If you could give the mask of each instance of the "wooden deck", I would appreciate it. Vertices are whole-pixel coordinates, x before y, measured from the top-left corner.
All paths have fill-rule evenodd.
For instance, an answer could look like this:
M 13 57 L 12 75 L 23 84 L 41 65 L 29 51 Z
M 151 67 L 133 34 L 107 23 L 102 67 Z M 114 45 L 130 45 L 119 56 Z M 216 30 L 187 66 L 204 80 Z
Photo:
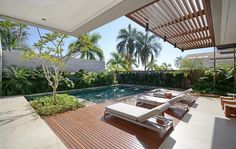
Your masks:
M 144 128 L 123 120 L 112 116 L 107 117 L 106 120 L 103 119 L 104 107 L 115 102 L 123 102 L 131 104 L 135 103 L 135 98 L 127 98 L 127 99 L 116 101 L 111 101 L 107 103 L 98 104 L 79 109 L 54 116 L 43 118 L 46 122 L 59 137 L 64 143 L 68 148 L 102 148 L 106 149 L 125 148 L 129 149 L 132 148 L 138 149 L 139 148 L 158 148 L 163 141 L 159 136 L 157 132 Z M 174 125 L 176 126 L 181 118 L 172 111 L 168 111 L 165 116 L 174 120 Z

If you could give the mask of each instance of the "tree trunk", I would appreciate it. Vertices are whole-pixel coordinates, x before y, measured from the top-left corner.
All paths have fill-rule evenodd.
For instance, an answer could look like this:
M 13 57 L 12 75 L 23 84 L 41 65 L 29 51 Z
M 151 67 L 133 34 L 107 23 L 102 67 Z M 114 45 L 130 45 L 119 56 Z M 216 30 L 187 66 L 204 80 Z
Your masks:
M 53 88 L 53 104 L 56 104 L 56 88 Z
M 57 100 L 56 95 L 57 88 L 58 86 L 58 82 L 60 81 L 56 80 L 55 80 L 53 88 L 53 104 L 56 104 Z

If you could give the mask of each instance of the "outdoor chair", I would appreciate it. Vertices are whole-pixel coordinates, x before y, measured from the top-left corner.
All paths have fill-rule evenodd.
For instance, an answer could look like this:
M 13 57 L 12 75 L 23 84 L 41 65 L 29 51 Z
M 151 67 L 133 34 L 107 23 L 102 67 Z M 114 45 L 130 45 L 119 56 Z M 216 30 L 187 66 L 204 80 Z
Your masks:
M 234 100 L 234 98 L 233 97 L 225 96 L 220 96 L 221 101 L 222 109 L 224 109 L 223 100 Z
M 106 119 L 106 116 L 109 114 L 114 116 L 120 118 L 138 125 L 144 127 L 158 132 L 161 138 L 162 137 L 172 128 L 173 128 L 173 121 L 165 118 L 164 115 L 164 111 L 168 109 L 170 105 L 167 103 L 161 105 L 152 109 L 148 109 L 127 104 L 123 103 L 118 103 L 116 104 L 115 104 L 108 106 L 105 107 L 104 115 L 104 119 Z
M 235 104 L 224 104 L 225 114 L 226 117 L 236 117 L 236 102 L 233 103 Z
M 162 104 L 169 103 L 171 105 L 170 108 L 176 107 L 178 109 L 184 110 L 185 113 L 189 108 L 189 106 L 185 104 L 185 106 L 181 106 L 181 108 L 177 103 L 184 99 L 185 94 L 181 94 L 171 99 L 165 98 L 155 97 L 151 96 L 141 95 L 137 96 L 137 100 L 136 105 L 142 104 L 144 104 L 142 103 L 151 105 L 156 106 L 158 106 Z

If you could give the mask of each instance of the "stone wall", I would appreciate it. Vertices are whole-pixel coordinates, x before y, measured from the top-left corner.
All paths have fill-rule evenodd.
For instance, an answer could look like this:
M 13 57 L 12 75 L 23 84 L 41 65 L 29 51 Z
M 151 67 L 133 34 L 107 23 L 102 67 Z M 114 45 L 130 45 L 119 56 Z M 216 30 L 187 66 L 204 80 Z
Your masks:
M 72 58 L 66 63 L 64 71 L 69 72 L 76 72 L 80 70 L 80 69 L 84 69 L 86 71 L 91 71 L 100 72 L 105 71 L 105 61 L 85 60 L 77 58 Z M 3 51 L 3 69 L 7 68 L 12 65 L 18 66 L 22 66 L 28 68 L 35 68 L 40 66 L 38 61 L 37 59 L 31 60 L 25 60 L 23 57 L 21 52 L 17 51 Z

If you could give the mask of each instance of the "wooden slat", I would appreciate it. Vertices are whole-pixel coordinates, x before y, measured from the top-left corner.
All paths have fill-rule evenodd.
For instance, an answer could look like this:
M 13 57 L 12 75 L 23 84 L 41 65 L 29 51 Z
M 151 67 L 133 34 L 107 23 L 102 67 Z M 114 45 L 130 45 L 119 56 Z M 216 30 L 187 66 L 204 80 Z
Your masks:
M 166 40 L 172 44 L 177 44 L 178 48 L 183 49 L 189 49 L 209 47 L 215 45 L 215 41 L 214 37 L 213 26 L 210 7 L 210 0 L 159 0 L 161 1 L 156 1 L 152 3 L 134 11 L 128 14 L 127 16 L 136 22 L 145 27 L 146 23 L 150 23 L 150 30 L 162 38 L 166 37 Z M 201 8 L 201 4 L 203 4 L 203 8 Z
M 209 29 L 211 36 L 211 38 L 212 42 L 211 42 L 214 47 L 215 45 L 215 39 L 213 25 L 212 16 L 211 11 L 210 0 L 204 0 L 202 1 L 203 5 L 203 6 L 206 11 L 206 19 L 208 23 Z

